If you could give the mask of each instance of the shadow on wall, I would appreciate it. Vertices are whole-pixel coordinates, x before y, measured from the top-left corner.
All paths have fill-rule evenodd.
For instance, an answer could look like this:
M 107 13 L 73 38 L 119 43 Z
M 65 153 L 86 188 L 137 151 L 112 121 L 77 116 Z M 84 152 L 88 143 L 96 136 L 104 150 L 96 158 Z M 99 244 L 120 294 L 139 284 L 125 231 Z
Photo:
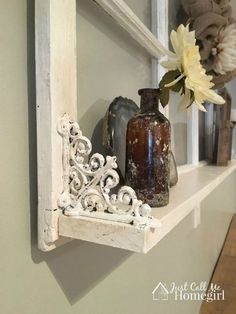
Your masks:
M 97 112 L 101 112 L 105 115 L 106 111 L 110 104 L 109 100 L 102 99 L 98 99 L 93 105 L 89 106 L 87 110 L 84 115 L 80 118 L 79 123 L 81 129 L 83 133 L 83 135 L 89 138 L 89 135 L 92 129 L 93 131 L 91 135 L 92 150 L 92 154 L 95 153 L 99 153 L 103 155 L 107 155 L 107 151 L 105 149 L 102 144 L 103 132 L 103 126 L 104 118 L 98 118 Z
M 132 253 L 122 250 L 75 240 L 51 252 L 41 254 L 37 252 L 37 258 L 40 254 L 43 257 L 71 305 L 75 303 L 92 289 L 110 273 L 130 256 Z
M 47 253 L 40 252 L 37 247 L 37 158 L 36 135 L 36 100 L 35 77 L 34 21 L 34 1 L 27 0 L 27 15 L 28 19 L 27 24 L 28 44 L 27 42 L 28 60 L 28 114 L 29 136 L 29 150 L 30 154 L 29 158 L 30 180 L 30 204 L 31 236 L 31 256 L 34 263 L 46 262 L 48 266 L 67 298 L 71 305 L 75 303 L 111 272 L 129 257 L 131 253 L 121 250 L 79 241 L 73 241 L 65 246 L 59 248 L 54 251 Z M 99 122 L 94 133 L 101 132 L 101 122 Z

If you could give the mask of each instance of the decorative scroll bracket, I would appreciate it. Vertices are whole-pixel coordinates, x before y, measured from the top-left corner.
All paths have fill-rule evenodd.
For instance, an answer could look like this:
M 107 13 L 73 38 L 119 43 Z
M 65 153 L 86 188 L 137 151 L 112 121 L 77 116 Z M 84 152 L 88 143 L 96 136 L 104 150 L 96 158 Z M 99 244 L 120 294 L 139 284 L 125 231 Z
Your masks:
M 72 122 L 66 113 L 58 122 L 58 133 L 62 136 L 63 142 L 63 191 L 58 200 L 58 206 L 66 216 L 81 216 L 112 221 L 134 225 L 137 228 L 156 228 L 161 226 L 160 221 L 151 217 L 151 210 L 150 206 L 137 199 L 135 191 L 130 186 L 124 186 L 119 189 L 117 194 L 110 194 L 112 189 L 117 188 L 120 179 L 116 169 L 117 168 L 116 157 L 107 156 L 106 159 L 101 155 L 97 153 L 93 154 L 89 160 L 89 156 L 92 150 L 92 146 L 88 138 L 84 137 L 77 122 Z

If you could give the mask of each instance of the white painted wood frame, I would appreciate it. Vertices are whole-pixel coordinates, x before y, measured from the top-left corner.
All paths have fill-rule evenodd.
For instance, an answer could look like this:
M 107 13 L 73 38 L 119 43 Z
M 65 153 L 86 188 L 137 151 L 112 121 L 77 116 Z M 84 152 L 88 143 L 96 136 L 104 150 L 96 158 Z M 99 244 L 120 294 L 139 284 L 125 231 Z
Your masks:
M 164 44 L 162 40 L 157 39 L 156 34 L 151 32 L 144 24 L 135 14 L 123 0 L 95 0 L 95 2 L 99 4 L 118 24 L 132 36 L 134 40 L 138 42 L 152 57 L 157 58 L 164 56 L 169 55 L 170 51 Z M 164 1 L 162 0 L 160 1 L 156 0 L 156 5 L 160 8 L 163 6 L 157 3 Z M 161 17 L 165 20 L 165 15 Z M 158 36 L 162 33 L 159 31 Z M 165 37 L 164 35 L 160 37 Z M 158 17 L 157 15 L 156 21 Z
M 59 238 L 58 222 L 60 213 L 58 209 L 57 200 L 63 189 L 62 154 L 62 141 L 57 132 L 57 122 L 67 112 L 73 120 L 77 121 L 77 101 L 76 48 L 76 0 L 35 0 L 36 53 L 37 116 L 38 171 L 38 244 L 40 249 L 44 251 L 50 251 L 62 243 Z M 161 56 L 169 54 L 168 45 L 168 0 L 153 0 L 152 26 L 154 34 L 145 26 L 123 0 L 95 0 L 99 5 L 141 45 L 146 49 L 150 56 L 156 59 Z M 157 62 L 153 60 L 153 81 L 156 86 L 163 71 Z M 168 117 L 168 110 L 164 111 Z M 156 36 L 160 37 L 159 41 Z
M 189 110 L 187 117 L 187 162 L 190 166 L 192 164 L 194 165 L 198 165 L 199 163 L 199 111 L 196 105 L 193 105 Z
M 76 0 L 35 0 L 35 5 L 36 51 L 36 78 L 37 100 L 37 140 L 38 162 L 38 244 L 40 249 L 44 251 L 48 251 L 56 247 L 55 241 L 58 239 L 58 217 L 59 213 L 57 204 L 58 196 L 62 191 L 62 142 L 60 137 L 57 132 L 57 126 L 58 120 L 66 111 L 73 119 L 77 120 L 77 99 L 76 50 Z
M 168 17 L 169 15 L 168 0 L 161 0 L 163 1 L 156 0 L 152 0 L 151 6 L 152 10 L 152 31 L 156 38 L 161 42 L 164 47 L 169 48 L 169 21 Z M 153 86 L 154 88 L 158 86 L 160 81 L 165 73 L 166 73 L 166 69 L 163 68 L 160 63 L 160 59 L 154 58 L 152 60 L 152 78 Z M 166 106 L 163 110 L 162 106 L 160 106 L 160 110 L 169 120 L 169 106 Z
M 196 106 L 192 106 L 187 116 L 187 164 L 178 168 L 180 172 L 192 169 L 191 165 L 198 165 L 199 163 L 199 112 Z M 169 48 L 169 32 L 172 30 L 169 30 L 169 0 L 152 0 L 152 31 L 156 38 L 161 42 L 164 47 Z M 152 75 L 153 87 L 157 87 L 159 83 L 166 71 L 161 65 L 159 59 L 153 58 L 152 63 Z M 170 118 L 169 110 L 171 109 L 167 105 L 166 108 L 160 108 L 167 118 L 171 119 Z

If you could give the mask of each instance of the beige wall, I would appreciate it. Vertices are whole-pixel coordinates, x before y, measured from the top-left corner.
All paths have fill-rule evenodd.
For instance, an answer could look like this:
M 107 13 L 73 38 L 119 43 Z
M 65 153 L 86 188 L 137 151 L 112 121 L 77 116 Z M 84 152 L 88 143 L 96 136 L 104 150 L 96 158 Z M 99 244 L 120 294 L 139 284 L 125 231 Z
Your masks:
M 85 0 L 78 0 L 77 23 L 78 30 L 77 34 L 78 50 L 78 118 L 81 126 L 85 134 L 90 137 L 97 151 L 103 152 L 101 141 L 102 137 L 102 119 L 109 105 L 116 96 L 123 96 L 133 99 L 139 106 L 139 97 L 137 93 L 138 89 L 152 86 L 151 77 L 151 59 L 141 47 L 108 16 L 91 1 Z M 170 110 L 170 119 L 172 123 L 172 149 L 175 154 L 177 164 L 180 165 L 187 163 L 187 113 L 178 111 L 179 96 L 173 93 L 171 97 Z M 151 0 L 126 0 L 126 2 L 134 11 L 149 29 L 150 28 L 151 4 Z
M 112 314 L 154 314 L 158 313 L 177 314 L 198 314 L 199 303 L 160 303 L 152 301 L 151 291 L 160 280 L 181 282 L 208 280 L 222 245 L 231 216 L 236 203 L 235 194 L 236 179 L 234 174 L 204 201 L 202 212 L 202 225 L 196 230 L 192 229 L 192 216 L 188 217 L 147 255 L 134 254 L 124 251 L 82 242 L 75 241 L 50 253 L 41 253 L 36 247 L 36 209 L 37 205 L 36 174 L 35 102 L 34 75 L 33 0 L 0 0 L 0 87 L 0 142 L 2 146 L 0 156 L 1 175 L 0 180 L 1 201 L 0 230 L 0 313 L 5 314 Z M 117 39 L 113 45 L 119 46 L 121 57 L 127 60 L 125 64 L 136 65 L 137 61 L 129 61 L 130 50 L 136 50 L 135 44 L 127 48 L 122 33 L 118 31 L 122 44 Z M 97 93 L 89 102 L 93 104 L 97 100 L 106 98 L 108 103 L 117 92 L 116 87 L 107 86 L 101 94 Z M 131 81 L 133 90 L 130 95 L 134 95 L 139 85 L 143 85 L 143 81 L 132 71 L 127 84 Z M 111 36 L 107 29 L 97 27 L 98 36 Z M 94 121 L 101 115 L 101 108 L 97 106 Z M 101 82 L 106 76 L 106 68 L 104 68 Z M 92 125 L 84 125 L 90 133 Z M 84 18 L 84 27 L 90 27 Z M 142 52 L 137 55 L 146 60 Z M 82 96 L 86 99 L 85 91 L 81 90 Z
M 92 139 L 97 151 L 101 152 L 102 134 L 102 120 L 109 105 L 115 97 L 120 96 L 131 98 L 139 105 L 138 89 L 151 86 L 151 59 L 139 45 L 122 29 L 100 8 L 92 1 L 83 0 L 78 0 L 77 19 L 78 67 L 78 115 L 79 121 L 84 133 Z M 146 10 L 142 11 L 143 3 L 146 3 L 145 8 L 147 10 L 149 0 L 142 1 L 138 0 L 138 13 L 141 19 L 147 24 L 147 14 Z M 134 5 L 134 0 L 128 0 L 129 4 Z

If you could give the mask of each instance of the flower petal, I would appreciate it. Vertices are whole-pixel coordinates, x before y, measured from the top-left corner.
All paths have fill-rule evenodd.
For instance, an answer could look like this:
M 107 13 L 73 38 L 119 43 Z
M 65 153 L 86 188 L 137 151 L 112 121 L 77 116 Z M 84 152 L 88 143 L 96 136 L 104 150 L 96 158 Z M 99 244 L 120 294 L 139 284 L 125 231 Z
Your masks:
M 208 76 L 201 63 L 201 58 L 199 48 L 196 44 L 195 32 L 189 32 L 189 25 L 185 26 L 181 24 L 176 31 L 171 31 L 171 41 L 175 53 L 174 57 L 169 57 L 168 61 L 163 62 L 162 65 L 169 70 L 174 70 L 178 69 L 181 74 L 179 77 L 169 84 L 165 85 L 165 87 L 170 87 L 176 84 L 181 79 L 185 76 L 185 88 L 184 90 L 185 94 L 180 103 L 180 109 L 186 108 L 191 105 L 191 90 L 193 94 L 195 102 L 200 111 L 205 111 L 204 102 L 207 101 L 217 104 L 223 104 L 225 103 L 224 99 L 212 90 L 214 84 L 212 81 L 212 76 Z M 227 55 L 226 61 L 224 69 L 220 67 L 220 63 L 216 64 L 218 71 L 222 71 L 228 69 L 233 61 L 234 53 L 236 63 L 236 54 L 231 48 L 225 47 L 219 59 L 226 55 Z M 231 54 L 232 58 L 230 60 L 227 56 Z M 222 40 L 222 46 L 224 43 Z M 235 33 L 236 35 L 236 28 Z
M 196 105 L 197 105 L 199 110 L 204 112 L 208 112 L 207 111 L 203 105 L 201 105 L 203 104 L 195 100 Z
M 181 63 L 176 59 L 170 59 L 166 61 L 162 61 L 161 64 L 162 66 L 168 70 L 175 70 L 179 69 L 179 67 Z
M 201 93 L 205 96 L 205 100 L 213 103 L 216 104 L 222 105 L 225 104 L 225 100 L 219 95 L 214 91 L 212 90 L 206 90 L 202 92 L 200 90 L 200 94 Z

